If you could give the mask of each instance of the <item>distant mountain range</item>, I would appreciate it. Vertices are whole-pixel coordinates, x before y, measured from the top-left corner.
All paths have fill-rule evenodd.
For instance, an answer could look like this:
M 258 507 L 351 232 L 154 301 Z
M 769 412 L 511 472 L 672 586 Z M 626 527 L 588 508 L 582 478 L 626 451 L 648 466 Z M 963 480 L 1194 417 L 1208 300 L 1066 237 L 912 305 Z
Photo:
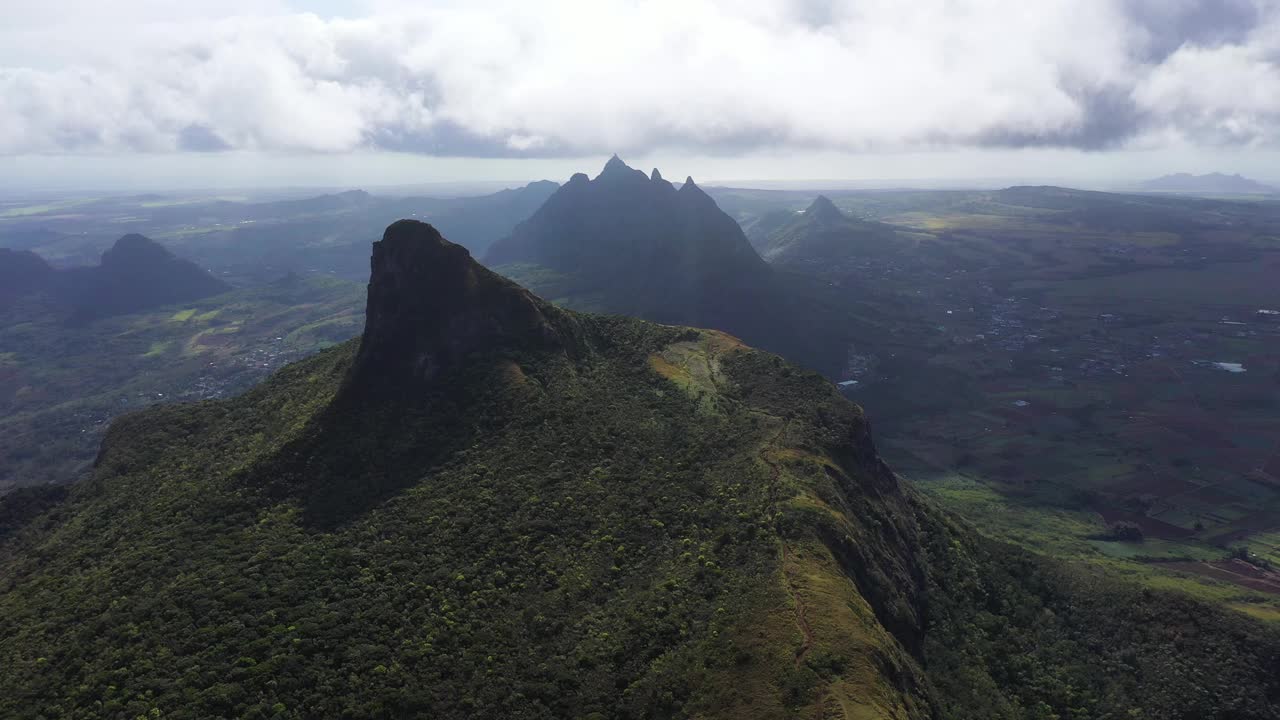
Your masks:
M 245 284 L 268 282 L 288 272 L 323 272 L 363 282 L 367 272 L 367 247 L 390 222 L 403 217 L 430 220 L 472 251 L 481 254 L 495 240 L 507 236 L 515 225 L 530 216 L 558 187 L 557 182 L 541 181 L 485 195 L 441 198 L 380 196 L 356 190 L 304 198 L 251 203 L 144 196 L 93 199 L 77 206 L 76 215 L 32 213 L 0 222 L 0 247 L 36 250 L 60 267 L 89 263 L 115 238 L 102 234 L 103 227 L 122 228 L 159 238 L 185 256 Z
M 141 235 L 131 234 L 122 237 L 103 254 L 99 265 L 55 270 L 34 252 L 0 249 L 0 279 L 7 290 L 0 294 L 0 300 L 11 302 L 24 294 L 43 293 L 65 308 L 71 322 L 86 322 L 96 318 L 139 311 L 163 305 L 193 300 L 225 292 L 231 287 L 195 264 L 176 256 L 160 244 Z
M 857 325 L 813 295 L 813 288 L 771 268 L 751 246 L 740 227 L 690 177 L 677 189 L 655 169 L 649 176 L 613 156 L 594 180 L 578 172 L 527 220 L 516 226 L 510 236 L 492 245 L 485 257 L 487 263 L 542 295 L 572 308 L 629 315 L 662 322 L 720 329 L 806 365 L 835 375 L 845 358 L 846 334 Z
M 1209 194 L 1272 194 L 1277 192 L 1277 188 L 1237 174 L 1229 175 L 1218 173 L 1195 175 L 1185 173 L 1178 173 L 1143 182 L 1141 186 L 1142 190 L 1150 192 L 1163 192 Z

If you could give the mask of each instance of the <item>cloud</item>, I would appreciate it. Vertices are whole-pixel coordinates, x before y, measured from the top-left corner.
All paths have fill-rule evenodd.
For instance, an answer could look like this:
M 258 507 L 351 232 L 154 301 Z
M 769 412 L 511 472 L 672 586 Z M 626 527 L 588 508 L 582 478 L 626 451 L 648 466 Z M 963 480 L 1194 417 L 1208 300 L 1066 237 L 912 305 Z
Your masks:
M 50 8 L 16 16 L 0 34 L 0 154 L 238 150 L 317 154 L 382 149 L 446 156 L 515 157 L 689 149 L 729 153 L 750 149 L 876 151 L 1039 146 L 1096 150 L 1167 143 L 1274 146 L 1280 138 L 1280 10 L 1276 0 L 846 0 L 652 0 L 436 2 L 426 9 L 398 1 L 351 5 L 351 17 L 324 18 L 280 4 L 122 2 L 79 23 L 78 3 L 53 0 Z

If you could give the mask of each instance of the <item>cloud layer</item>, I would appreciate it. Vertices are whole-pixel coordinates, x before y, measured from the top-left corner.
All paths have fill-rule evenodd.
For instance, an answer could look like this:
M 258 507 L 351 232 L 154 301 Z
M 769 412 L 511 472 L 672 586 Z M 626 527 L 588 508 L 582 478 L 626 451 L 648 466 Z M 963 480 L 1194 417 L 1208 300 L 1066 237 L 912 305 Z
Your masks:
M 1280 139 L 1280 9 L 1277 0 L 852 0 L 653 0 L 435 2 L 425 11 L 386 2 L 348 18 L 326 18 L 276 5 L 190 2 L 175 16 L 156 0 L 116 3 L 109 14 L 86 14 L 103 5 L 52 0 L 35 10 L 17 13 L 0 33 L 0 154 L 249 150 L 335 153 L 376 148 L 464 156 L 549 156 L 688 148 L 708 152 L 766 148 L 865 151 L 1042 146 L 1099 149 L 1177 144 L 1274 147 Z

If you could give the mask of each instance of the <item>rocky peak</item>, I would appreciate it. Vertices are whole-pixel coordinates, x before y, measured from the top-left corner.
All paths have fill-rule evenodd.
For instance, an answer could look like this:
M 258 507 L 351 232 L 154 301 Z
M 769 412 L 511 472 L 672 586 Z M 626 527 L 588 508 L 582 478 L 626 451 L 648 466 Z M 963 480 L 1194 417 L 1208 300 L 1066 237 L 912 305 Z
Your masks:
M 596 178 L 597 182 L 605 182 L 611 184 L 623 181 L 631 182 L 649 179 L 642 171 L 636 170 L 628 166 L 615 154 L 610 159 Z
M 522 288 L 477 263 L 464 247 L 447 241 L 432 225 L 414 220 L 400 220 L 387 228 L 381 240 L 373 244 L 365 328 L 352 377 L 358 382 L 381 384 L 401 391 L 462 363 L 471 353 L 557 344 L 559 336 L 549 317 L 558 312 Z
M 679 189 L 678 194 L 686 203 L 715 205 L 714 200 L 696 184 L 691 176 L 688 176 Z
M 805 216 L 821 220 L 837 221 L 847 219 L 844 215 L 834 204 L 830 199 L 823 195 L 818 195 L 805 212 Z

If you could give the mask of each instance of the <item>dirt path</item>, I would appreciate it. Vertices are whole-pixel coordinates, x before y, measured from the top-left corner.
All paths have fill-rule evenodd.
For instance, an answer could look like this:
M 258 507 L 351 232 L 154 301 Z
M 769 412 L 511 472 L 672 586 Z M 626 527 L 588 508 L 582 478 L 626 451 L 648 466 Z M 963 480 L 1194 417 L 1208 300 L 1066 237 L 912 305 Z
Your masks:
M 795 577 L 795 573 L 787 568 L 789 557 L 787 545 L 783 542 L 781 555 L 783 566 L 783 570 L 787 583 L 788 592 L 795 606 L 796 623 L 801 631 L 803 638 L 802 644 L 795 656 L 795 664 L 798 668 L 814 644 L 814 635 L 807 617 L 807 608 L 799 592 L 799 585 Z
M 779 536 L 781 544 L 781 566 L 786 582 L 786 587 L 795 609 L 796 623 L 801 632 L 803 641 L 795 657 L 795 664 L 798 668 L 812 648 L 815 641 L 813 632 L 807 616 L 808 610 L 799 591 L 799 584 L 795 571 L 789 567 L 792 555 L 785 540 L 783 540 L 779 528 Z M 769 493 L 771 510 L 776 513 L 779 499 L 781 471 L 778 465 L 768 454 L 769 450 L 776 445 L 786 429 L 785 423 L 770 441 L 762 445 L 757 457 L 769 467 L 771 476 Z

